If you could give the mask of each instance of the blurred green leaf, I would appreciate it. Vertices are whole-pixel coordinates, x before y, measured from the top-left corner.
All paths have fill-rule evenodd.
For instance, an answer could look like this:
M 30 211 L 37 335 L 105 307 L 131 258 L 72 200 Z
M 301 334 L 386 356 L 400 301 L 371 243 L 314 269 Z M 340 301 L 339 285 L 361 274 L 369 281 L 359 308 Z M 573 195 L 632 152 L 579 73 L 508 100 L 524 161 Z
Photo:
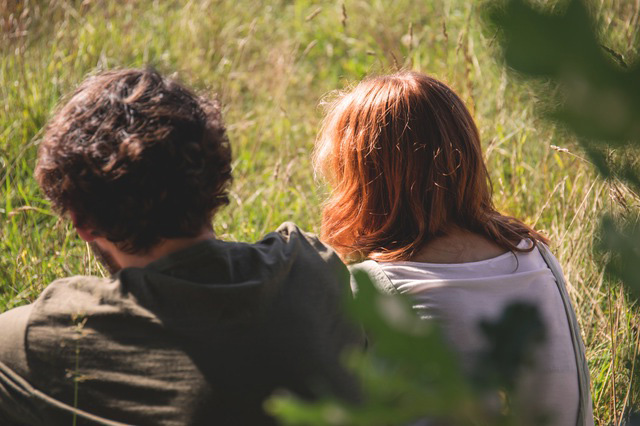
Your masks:
M 535 348 L 545 340 L 545 330 L 544 325 L 535 306 L 523 303 L 514 303 L 506 307 L 500 318 L 496 322 L 482 321 L 480 326 L 489 343 L 487 350 L 480 357 L 480 363 L 476 372 L 479 376 L 479 382 L 485 386 L 492 385 L 496 388 L 503 387 L 510 391 L 515 389 L 516 380 L 523 367 L 533 367 L 534 361 L 532 357 Z
M 439 329 L 434 323 L 421 320 L 415 313 L 409 300 L 402 296 L 393 296 L 379 293 L 366 274 L 358 270 L 354 276 L 359 284 L 357 298 L 348 301 L 348 310 L 364 327 L 367 331 L 377 354 L 404 363 L 407 368 L 414 369 L 413 373 L 434 375 L 445 374 L 450 374 L 449 380 L 444 385 L 456 387 L 463 383 L 456 357 L 450 349 L 440 343 L 444 341 Z
M 618 64 L 622 56 L 608 48 L 604 49 L 596 37 L 592 20 L 584 3 L 579 0 L 570 0 L 565 9 L 555 14 L 543 11 L 524 0 L 509 0 L 505 2 L 490 2 L 486 10 L 487 19 L 496 32 L 503 48 L 504 58 L 510 67 L 529 77 L 550 79 L 559 85 L 560 91 L 556 94 L 552 92 L 545 94 L 554 98 L 552 102 L 560 101 L 559 106 L 553 107 L 549 116 L 566 125 L 581 137 L 617 145 L 640 141 L 640 66 L 636 63 L 623 67 Z
M 381 426 L 407 424 L 423 418 L 442 421 L 452 425 L 468 425 L 475 424 L 508 425 L 517 424 L 514 408 L 507 405 L 488 410 L 486 400 L 500 401 L 500 391 L 509 391 L 524 366 L 531 365 L 528 355 L 544 334 L 540 317 L 534 307 L 522 304 L 511 305 L 497 320 L 483 322 L 482 327 L 487 337 L 486 350 L 479 354 L 479 361 L 471 375 L 465 374 L 455 354 L 445 341 L 435 322 L 421 320 L 415 313 L 409 300 L 405 296 L 380 294 L 366 274 L 356 271 L 355 276 L 358 283 L 357 298 L 347 300 L 348 311 L 368 330 L 370 345 L 366 351 L 356 351 L 348 355 L 348 367 L 359 377 L 362 387 L 362 401 L 358 404 L 350 404 L 329 396 L 320 401 L 308 402 L 289 394 L 273 396 L 266 404 L 267 410 L 274 414 L 286 425 L 342 425 Z
M 608 262 L 607 268 L 613 275 L 620 279 L 636 298 L 640 301 L 640 226 L 637 222 L 633 223 L 616 223 L 609 215 L 602 220 L 601 247 L 613 255 L 612 259 Z

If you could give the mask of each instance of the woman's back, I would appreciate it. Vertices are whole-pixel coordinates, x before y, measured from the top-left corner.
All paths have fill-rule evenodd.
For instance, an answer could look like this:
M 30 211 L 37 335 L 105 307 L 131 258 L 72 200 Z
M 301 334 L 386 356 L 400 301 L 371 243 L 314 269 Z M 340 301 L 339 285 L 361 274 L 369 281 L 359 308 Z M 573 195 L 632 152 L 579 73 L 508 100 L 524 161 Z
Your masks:
M 462 263 L 431 263 L 407 261 L 391 262 L 380 262 L 379 265 L 398 292 L 412 297 L 416 311 L 423 319 L 435 319 L 441 324 L 445 337 L 457 352 L 464 367 L 470 370 L 476 357 L 486 344 L 479 326 L 481 320 L 495 320 L 507 305 L 514 302 L 524 302 L 537 307 L 545 327 L 545 341 L 538 346 L 534 355 L 534 366 L 524 372 L 519 381 L 518 397 L 523 399 L 523 406 L 532 417 L 545 414 L 551 415 L 553 425 L 575 425 L 578 410 L 579 396 L 576 361 L 570 330 L 562 299 L 558 290 L 554 276 L 536 247 L 532 252 L 508 252 L 486 260 Z M 531 242 L 524 240 L 519 244 L 523 249 Z

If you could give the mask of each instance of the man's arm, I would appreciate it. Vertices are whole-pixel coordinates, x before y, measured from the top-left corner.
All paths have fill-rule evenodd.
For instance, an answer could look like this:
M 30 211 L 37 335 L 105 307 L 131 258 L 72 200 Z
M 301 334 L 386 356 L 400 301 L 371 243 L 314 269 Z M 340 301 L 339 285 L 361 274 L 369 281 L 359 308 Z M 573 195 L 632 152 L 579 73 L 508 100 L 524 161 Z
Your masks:
M 22 376 L 28 378 L 28 370 L 25 347 L 25 336 L 27 324 L 31 311 L 32 305 L 25 305 L 0 314 L 0 361 Z
M 25 380 L 28 373 L 25 346 L 25 336 L 27 324 L 31 311 L 31 305 L 19 307 L 0 314 L 0 423 L 10 425 L 24 424 L 21 421 L 30 417 L 19 416 L 21 423 L 14 423 L 16 420 L 15 415 L 21 413 L 21 409 L 12 396 L 12 386 L 11 374 L 17 374 Z

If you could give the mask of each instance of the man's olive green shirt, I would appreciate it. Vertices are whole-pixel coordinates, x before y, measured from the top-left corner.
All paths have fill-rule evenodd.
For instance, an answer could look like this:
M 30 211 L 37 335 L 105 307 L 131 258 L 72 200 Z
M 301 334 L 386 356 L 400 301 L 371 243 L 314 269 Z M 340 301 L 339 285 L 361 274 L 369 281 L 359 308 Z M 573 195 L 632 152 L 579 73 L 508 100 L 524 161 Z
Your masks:
M 71 425 L 75 415 L 77 424 L 202 425 L 264 425 L 275 423 L 263 410 L 263 401 L 276 390 L 287 389 L 308 399 L 327 391 L 352 399 L 357 395 L 353 380 L 340 368 L 339 357 L 345 347 L 359 343 L 361 337 L 345 319 L 340 304 L 349 291 L 347 270 L 332 250 L 291 224 L 285 224 L 256 244 L 207 240 L 140 268 L 127 268 L 110 278 L 79 276 L 58 280 L 48 286 L 34 303 L 0 314 L 0 425 Z

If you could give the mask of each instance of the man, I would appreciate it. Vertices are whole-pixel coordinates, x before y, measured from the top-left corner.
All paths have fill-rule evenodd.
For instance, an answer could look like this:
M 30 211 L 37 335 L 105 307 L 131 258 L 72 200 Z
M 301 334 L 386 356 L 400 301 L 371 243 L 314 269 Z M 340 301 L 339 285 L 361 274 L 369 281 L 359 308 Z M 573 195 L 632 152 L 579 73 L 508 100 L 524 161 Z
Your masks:
M 338 357 L 344 348 L 360 340 L 340 312 L 340 299 L 348 289 L 348 272 L 333 251 L 291 224 L 285 224 L 256 244 L 217 241 L 210 225 L 215 210 L 228 203 L 227 193 L 231 177 L 231 155 L 218 104 L 191 93 L 187 88 L 150 70 L 118 70 L 88 78 L 51 120 L 39 150 L 36 178 L 55 209 L 71 218 L 77 231 L 113 275 L 109 278 L 79 276 L 53 281 L 34 303 L 0 315 L 0 424 L 116 424 L 183 425 L 187 424 L 250 425 L 275 423 L 263 410 L 263 401 L 277 389 L 287 389 L 309 399 L 326 390 L 347 397 L 355 397 L 354 384 L 339 366 Z

